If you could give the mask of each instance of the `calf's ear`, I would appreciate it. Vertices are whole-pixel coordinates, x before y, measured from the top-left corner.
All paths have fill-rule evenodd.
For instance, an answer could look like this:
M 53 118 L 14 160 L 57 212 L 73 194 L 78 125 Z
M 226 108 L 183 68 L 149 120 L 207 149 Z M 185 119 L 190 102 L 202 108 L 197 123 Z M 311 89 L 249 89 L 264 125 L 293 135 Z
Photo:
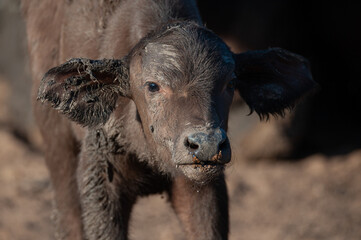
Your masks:
M 235 71 L 237 78 L 236 88 L 238 89 L 242 97 L 251 109 L 251 112 L 256 111 L 261 118 L 268 117 L 270 114 L 283 116 L 285 109 L 293 107 L 297 99 L 312 89 L 317 85 L 313 80 L 309 67 L 308 61 L 303 57 L 280 48 L 273 48 L 265 50 L 251 51 L 235 55 L 236 66 Z
M 72 120 L 84 126 L 94 126 L 104 123 L 109 119 L 110 115 L 114 109 L 119 96 L 129 97 L 129 69 L 125 59 L 117 60 L 104 59 L 102 60 L 93 60 L 81 58 L 74 58 L 59 66 L 53 68 L 48 71 L 42 79 L 38 93 L 38 100 L 51 103 L 52 107 L 58 110 Z

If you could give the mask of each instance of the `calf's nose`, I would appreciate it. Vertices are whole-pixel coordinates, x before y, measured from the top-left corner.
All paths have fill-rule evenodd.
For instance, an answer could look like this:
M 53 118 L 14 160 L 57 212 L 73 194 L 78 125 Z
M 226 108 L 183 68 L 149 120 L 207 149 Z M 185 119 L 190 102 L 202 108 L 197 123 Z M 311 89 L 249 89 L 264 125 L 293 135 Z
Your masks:
M 185 139 L 184 143 L 188 151 L 195 156 L 201 161 L 208 161 L 208 162 L 212 161 L 222 163 L 229 163 L 231 156 L 231 151 L 229 141 L 226 133 L 222 128 L 213 129 L 208 131 L 201 131 L 189 134 Z

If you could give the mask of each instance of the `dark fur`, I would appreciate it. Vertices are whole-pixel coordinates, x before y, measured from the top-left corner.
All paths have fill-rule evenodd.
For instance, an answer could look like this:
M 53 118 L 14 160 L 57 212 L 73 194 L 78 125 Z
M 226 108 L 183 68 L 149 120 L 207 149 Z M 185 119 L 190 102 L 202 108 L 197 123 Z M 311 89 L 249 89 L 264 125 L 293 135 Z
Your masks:
M 51 174 L 58 209 L 61 235 L 67 239 L 128 239 L 128 222 L 132 207 L 138 197 L 165 191 L 186 232 L 187 239 L 228 239 L 228 202 L 223 170 L 226 163 L 230 161 L 230 146 L 226 134 L 229 110 L 235 86 L 252 109 L 261 115 L 279 114 L 314 85 L 305 61 L 301 57 L 279 49 L 272 49 L 261 52 L 233 55 L 220 38 L 202 26 L 194 1 L 143 0 L 105 1 L 59 1 L 45 0 L 39 5 L 24 0 L 23 6 L 27 20 L 28 40 L 34 80 L 34 87 L 39 99 L 51 105 L 35 103 L 35 113 L 45 141 L 45 157 Z M 58 110 L 71 120 L 88 128 L 82 128 L 60 115 Z M 51 68 L 39 83 L 41 75 Z M 150 88 L 150 84 L 157 84 L 154 91 Z M 66 59 L 75 58 L 65 63 L 57 66 Z
M 284 109 L 293 107 L 293 105 L 301 95 L 315 87 L 315 82 L 311 81 L 312 77 L 309 71 L 309 64 L 307 60 L 301 56 L 287 51 L 280 48 L 272 48 L 266 50 L 252 51 L 241 54 L 236 57 L 236 61 L 239 62 L 236 75 L 244 81 L 239 81 L 237 87 L 243 98 L 249 106 L 252 112 L 255 111 L 259 114 L 261 118 L 268 118 L 269 114 L 284 116 Z

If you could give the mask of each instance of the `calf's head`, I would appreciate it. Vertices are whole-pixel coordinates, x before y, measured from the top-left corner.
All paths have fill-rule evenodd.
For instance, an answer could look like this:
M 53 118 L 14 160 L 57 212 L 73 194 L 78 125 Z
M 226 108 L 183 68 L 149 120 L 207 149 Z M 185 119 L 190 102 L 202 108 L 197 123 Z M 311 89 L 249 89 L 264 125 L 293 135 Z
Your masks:
M 284 109 L 292 106 L 297 99 L 311 89 L 314 85 L 306 60 L 299 56 L 278 48 L 261 51 L 253 51 L 240 54 L 233 54 L 221 39 L 205 28 L 193 23 L 173 23 L 155 31 L 140 41 L 125 58 L 117 60 L 106 59 L 102 60 L 73 59 L 48 71 L 41 83 L 38 97 L 43 101 L 48 101 L 58 110 L 82 125 L 92 127 L 106 122 L 115 107 L 118 97 L 128 97 L 134 101 L 144 134 L 152 156 L 160 162 L 159 166 L 166 166 L 163 170 L 173 174 L 185 174 L 189 179 L 200 183 L 207 182 L 223 172 L 224 166 L 231 158 L 230 144 L 226 134 L 229 110 L 235 89 L 239 92 L 252 111 L 256 111 L 262 118 L 271 114 L 283 114 Z

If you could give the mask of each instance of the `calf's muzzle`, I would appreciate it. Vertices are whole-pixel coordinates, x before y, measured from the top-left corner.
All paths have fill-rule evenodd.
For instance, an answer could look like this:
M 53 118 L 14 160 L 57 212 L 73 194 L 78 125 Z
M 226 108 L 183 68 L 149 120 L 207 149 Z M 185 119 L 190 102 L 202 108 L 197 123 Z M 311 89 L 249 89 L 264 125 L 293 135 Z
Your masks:
M 225 164 L 229 162 L 231 158 L 231 150 L 229 141 L 226 132 L 221 128 L 199 131 L 191 133 L 184 139 L 184 144 L 189 153 L 192 154 L 194 163 L 205 164 Z

